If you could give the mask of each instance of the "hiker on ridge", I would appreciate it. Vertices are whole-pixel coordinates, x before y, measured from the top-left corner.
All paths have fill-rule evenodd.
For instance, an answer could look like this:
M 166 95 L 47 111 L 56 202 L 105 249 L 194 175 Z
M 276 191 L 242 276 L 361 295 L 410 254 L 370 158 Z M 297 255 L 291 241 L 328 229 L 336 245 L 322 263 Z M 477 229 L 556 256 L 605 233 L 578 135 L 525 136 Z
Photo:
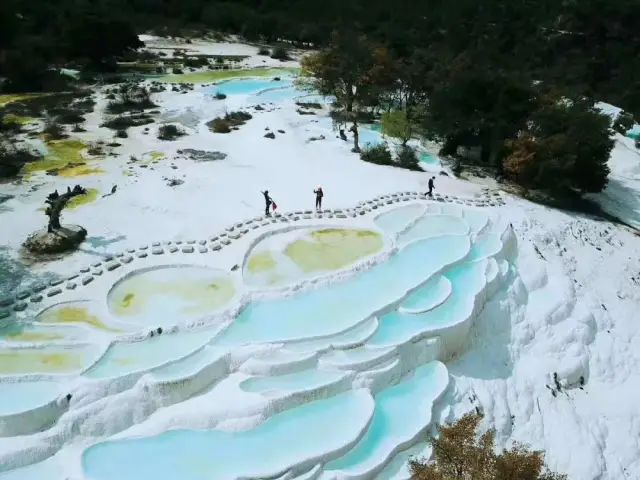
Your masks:
M 273 201 L 269 194 L 268 189 L 261 193 L 263 193 L 265 200 L 265 214 L 266 216 L 270 216 L 270 208 Z
M 322 206 L 323 192 L 322 187 L 318 186 L 314 191 L 314 193 L 316 196 L 315 206 L 317 211 L 321 210 Z
M 428 195 L 431 196 L 432 196 L 432 192 L 434 188 L 434 181 L 435 177 L 433 176 L 429 179 L 428 184 L 428 189 L 429 187 Z

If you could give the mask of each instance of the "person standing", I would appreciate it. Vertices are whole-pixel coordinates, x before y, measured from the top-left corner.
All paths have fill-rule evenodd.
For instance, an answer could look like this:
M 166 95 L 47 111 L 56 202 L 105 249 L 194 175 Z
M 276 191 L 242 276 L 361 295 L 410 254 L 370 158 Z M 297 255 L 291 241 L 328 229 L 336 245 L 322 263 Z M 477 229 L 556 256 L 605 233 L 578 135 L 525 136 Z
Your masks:
M 265 213 L 266 217 L 271 215 L 270 210 L 271 205 L 273 202 L 272 198 L 269 195 L 268 189 L 261 193 L 263 193 L 265 201 Z
M 428 189 L 429 187 L 428 195 L 431 196 L 434 188 L 434 183 L 435 177 L 433 176 L 429 179 L 428 184 Z
M 314 193 L 316 196 L 315 206 L 317 211 L 321 210 L 322 206 L 323 192 L 322 187 L 318 186 L 314 191 Z

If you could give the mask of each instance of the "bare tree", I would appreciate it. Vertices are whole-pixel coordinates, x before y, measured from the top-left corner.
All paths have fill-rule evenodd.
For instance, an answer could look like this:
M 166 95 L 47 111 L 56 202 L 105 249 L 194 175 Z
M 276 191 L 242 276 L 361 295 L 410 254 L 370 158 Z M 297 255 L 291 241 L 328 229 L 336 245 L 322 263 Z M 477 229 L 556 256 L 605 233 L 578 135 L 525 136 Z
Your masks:
M 61 228 L 60 219 L 61 212 L 66 206 L 70 199 L 76 196 L 86 194 L 86 189 L 77 184 L 73 189 L 68 188 L 66 193 L 60 195 L 57 190 L 52 193 L 48 196 L 46 201 L 47 205 L 45 212 L 49 219 L 47 230 L 51 233 Z

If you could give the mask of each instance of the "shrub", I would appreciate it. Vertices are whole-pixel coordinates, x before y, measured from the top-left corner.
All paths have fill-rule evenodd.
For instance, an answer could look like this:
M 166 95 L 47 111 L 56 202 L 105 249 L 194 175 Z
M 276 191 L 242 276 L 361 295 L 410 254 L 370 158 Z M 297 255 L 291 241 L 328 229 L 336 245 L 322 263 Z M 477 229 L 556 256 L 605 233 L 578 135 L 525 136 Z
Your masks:
M 146 124 L 153 123 L 154 120 L 146 114 L 132 114 L 134 115 L 122 116 L 118 116 L 111 119 L 103 123 L 101 126 L 114 130 L 124 130 L 130 127 L 142 126 Z
M 122 85 L 119 91 L 115 101 L 112 101 L 107 104 L 106 111 L 112 114 L 117 114 L 132 111 L 142 111 L 146 109 L 158 107 L 151 101 L 150 92 L 146 88 L 133 84 Z
M 315 102 L 296 102 L 296 105 L 302 108 L 311 109 L 321 109 L 322 107 L 321 103 Z
M 360 154 L 362 160 L 367 162 L 372 163 L 379 165 L 393 165 L 394 163 L 390 152 L 386 144 L 381 144 L 377 145 L 371 146 L 362 150 Z
M 600 192 L 606 184 L 609 171 L 608 164 L 609 156 L 615 142 L 610 136 L 610 121 L 609 117 L 593 109 L 589 103 L 580 101 L 570 102 L 553 102 L 542 106 L 531 115 L 527 131 L 522 133 L 518 139 L 506 142 L 507 155 L 503 161 L 504 172 L 517 182 L 526 187 L 561 193 Z
M 430 462 L 425 459 L 410 459 L 409 464 L 412 480 L 488 479 L 547 480 L 566 480 L 566 476 L 548 471 L 544 464 L 544 454 L 540 451 L 530 451 L 524 445 L 515 444 L 510 450 L 504 449 L 499 455 L 494 452 L 494 442 L 495 432 L 491 429 L 478 437 L 477 432 L 481 417 L 476 414 L 467 414 L 451 425 L 438 427 L 438 436 L 428 440 L 432 447 L 434 460 Z
M 53 120 L 48 120 L 45 125 L 43 132 L 50 140 L 56 140 L 66 138 L 65 130 L 60 124 Z
M 75 134 L 76 133 L 86 132 L 86 129 L 85 129 L 78 124 L 75 124 L 72 130 Z
M 199 68 L 208 65 L 208 61 L 206 57 L 191 57 L 184 60 L 184 66 L 191 68 Z
M 219 91 L 215 93 L 214 97 L 219 100 L 222 100 L 227 98 L 227 95 Z
M 252 115 L 246 112 L 237 111 L 228 113 L 223 117 L 218 117 L 207 123 L 207 125 L 213 133 L 230 133 L 231 130 L 242 125 L 252 118 Z
M 269 56 L 270 54 L 270 50 L 266 47 L 260 47 L 258 51 L 258 55 L 265 56 Z
M 67 109 L 56 109 L 49 112 L 55 116 L 58 123 L 67 125 L 74 124 L 78 124 L 82 123 L 86 120 L 79 111 Z
M 623 135 L 634 126 L 634 117 L 629 113 L 622 111 L 617 117 L 613 125 L 613 129 L 619 133 Z
M 397 154 L 396 162 L 399 167 L 411 170 L 418 171 L 422 171 L 422 168 L 420 166 L 418 157 L 413 149 L 403 144 L 400 148 Z
M 231 129 L 230 124 L 223 118 L 218 117 L 207 123 L 207 125 L 213 133 L 230 133 Z
M 116 133 L 116 137 L 121 138 L 128 138 L 128 135 L 126 130 L 118 130 Z
M 163 140 L 170 141 L 175 139 L 186 134 L 183 130 L 179 129 L 176 125 L 169 124 L 163 125 L 159 127 L 158 134 L 158 139 Z
M 23 147 L 19 146 L 16 142 L 2 138 L 0 141 L 0 178 L 12 177 L 18 174 L 25 163 L 33 161 L 39 158 L 35 154 Z
M 172 73 L 175 74 L 183 74 L 183 70 L 181 68 L 177 67 L 173 67 L 172 69 Z
M 273 49 L 271 54 L 271 58 L 276 59 L 282 61 L 290 60 L 290 58 L 289 53 L 286 47 L 282 45 L 278 45 L 280 46 L 277 46 Z

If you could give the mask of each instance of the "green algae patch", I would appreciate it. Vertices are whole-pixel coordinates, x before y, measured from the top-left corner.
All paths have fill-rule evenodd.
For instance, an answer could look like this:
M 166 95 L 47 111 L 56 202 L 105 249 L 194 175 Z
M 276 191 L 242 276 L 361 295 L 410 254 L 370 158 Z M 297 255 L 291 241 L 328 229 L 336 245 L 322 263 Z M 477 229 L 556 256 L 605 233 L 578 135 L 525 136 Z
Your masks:
M 29 93 L 25 94 L 8 94 L 0 95 L 0 107 L 3 107 L 11 103 L 27 100 L 35 99 L 36 98 L 45 96 L 52 95 L 52 93 Z
M 21 116 L 13 114 L 6 114 L 2 120 L 4 125 L 15 125 L 24 126 L 36 122 L 37 120 L 36 118 L 27 116 Z
M 273 270 L 277 264 L 271 252 L 267 251 L 264 251 L 251 255 L 247 263 L 247 269 L 250 273 L 254 274 L 266 272 Z
M 47 172 L 68 178 L 72 178 L 103 173 L 101 169 L 88 165 L 83 153 L 86 150 L 87 146 L 83 141 L 67 139 L 68 140 L 51 141 L 46 143 L 47 153 L 42 159 L 25 164 L 22 171 L 24 174 L 31 175 L 38 172 Z
M 300 239 L 288 245 L 285 250 L 285 254 L 305 273 L 336 270 L 344 268 L 365 257 L 381 251 L 384 243 L 381 235 L 376 232 L 367 230 L 341 229 L 324 229 L 311 232 L 308 239 Z
M 200 84 L 242 78 L 271 77 L 291 74 L 297 74 L 300 69 L 294 68 L 265 68 L 263 69 L 257 68 L 255 69 L 219 70 L 211 71 L 207 71 L 168 75 L 160 78 L 160 81 L 168 83 L 183 83 Z
M 41 313 L 37 318 L 39 322 L 47 324 L 66 325 L 83 325 L 103 331 L 112 332 L 120 332 L 121 330 L 108 326 L 95 315 L 90 312 L 87 307 L 74 304 L 69 304 L 50 308 Z
M 38 349 L 25 348 L 0 350 L 0 375 L 18 375 L 43 373 L 44 374 L 66 374 L 78 372 L 86 367 L 95 356 L 96 346 L 87 346 L 83 347 L 50 347 Z
M 74 197 L 67 203 L 67 209 L 76 209 L 78 208 L 96 201 L 99 193 L 97 189 L 87 189 L 87 192 L 85 194 Z
M 162 318 L 171 318 L 175 321 L 187 317 L 196 317 L 219 309 L 225 305 L 234 297 L 236 290 L 233 282 L 226 272 L 199 267 L 168 267 L 143 272 L 132 276 L 118 283 L 109 294 L 108 301 L 109 309 L 113 315 L 125 319 L 146 324 L 155 322 L 160 323 Z

